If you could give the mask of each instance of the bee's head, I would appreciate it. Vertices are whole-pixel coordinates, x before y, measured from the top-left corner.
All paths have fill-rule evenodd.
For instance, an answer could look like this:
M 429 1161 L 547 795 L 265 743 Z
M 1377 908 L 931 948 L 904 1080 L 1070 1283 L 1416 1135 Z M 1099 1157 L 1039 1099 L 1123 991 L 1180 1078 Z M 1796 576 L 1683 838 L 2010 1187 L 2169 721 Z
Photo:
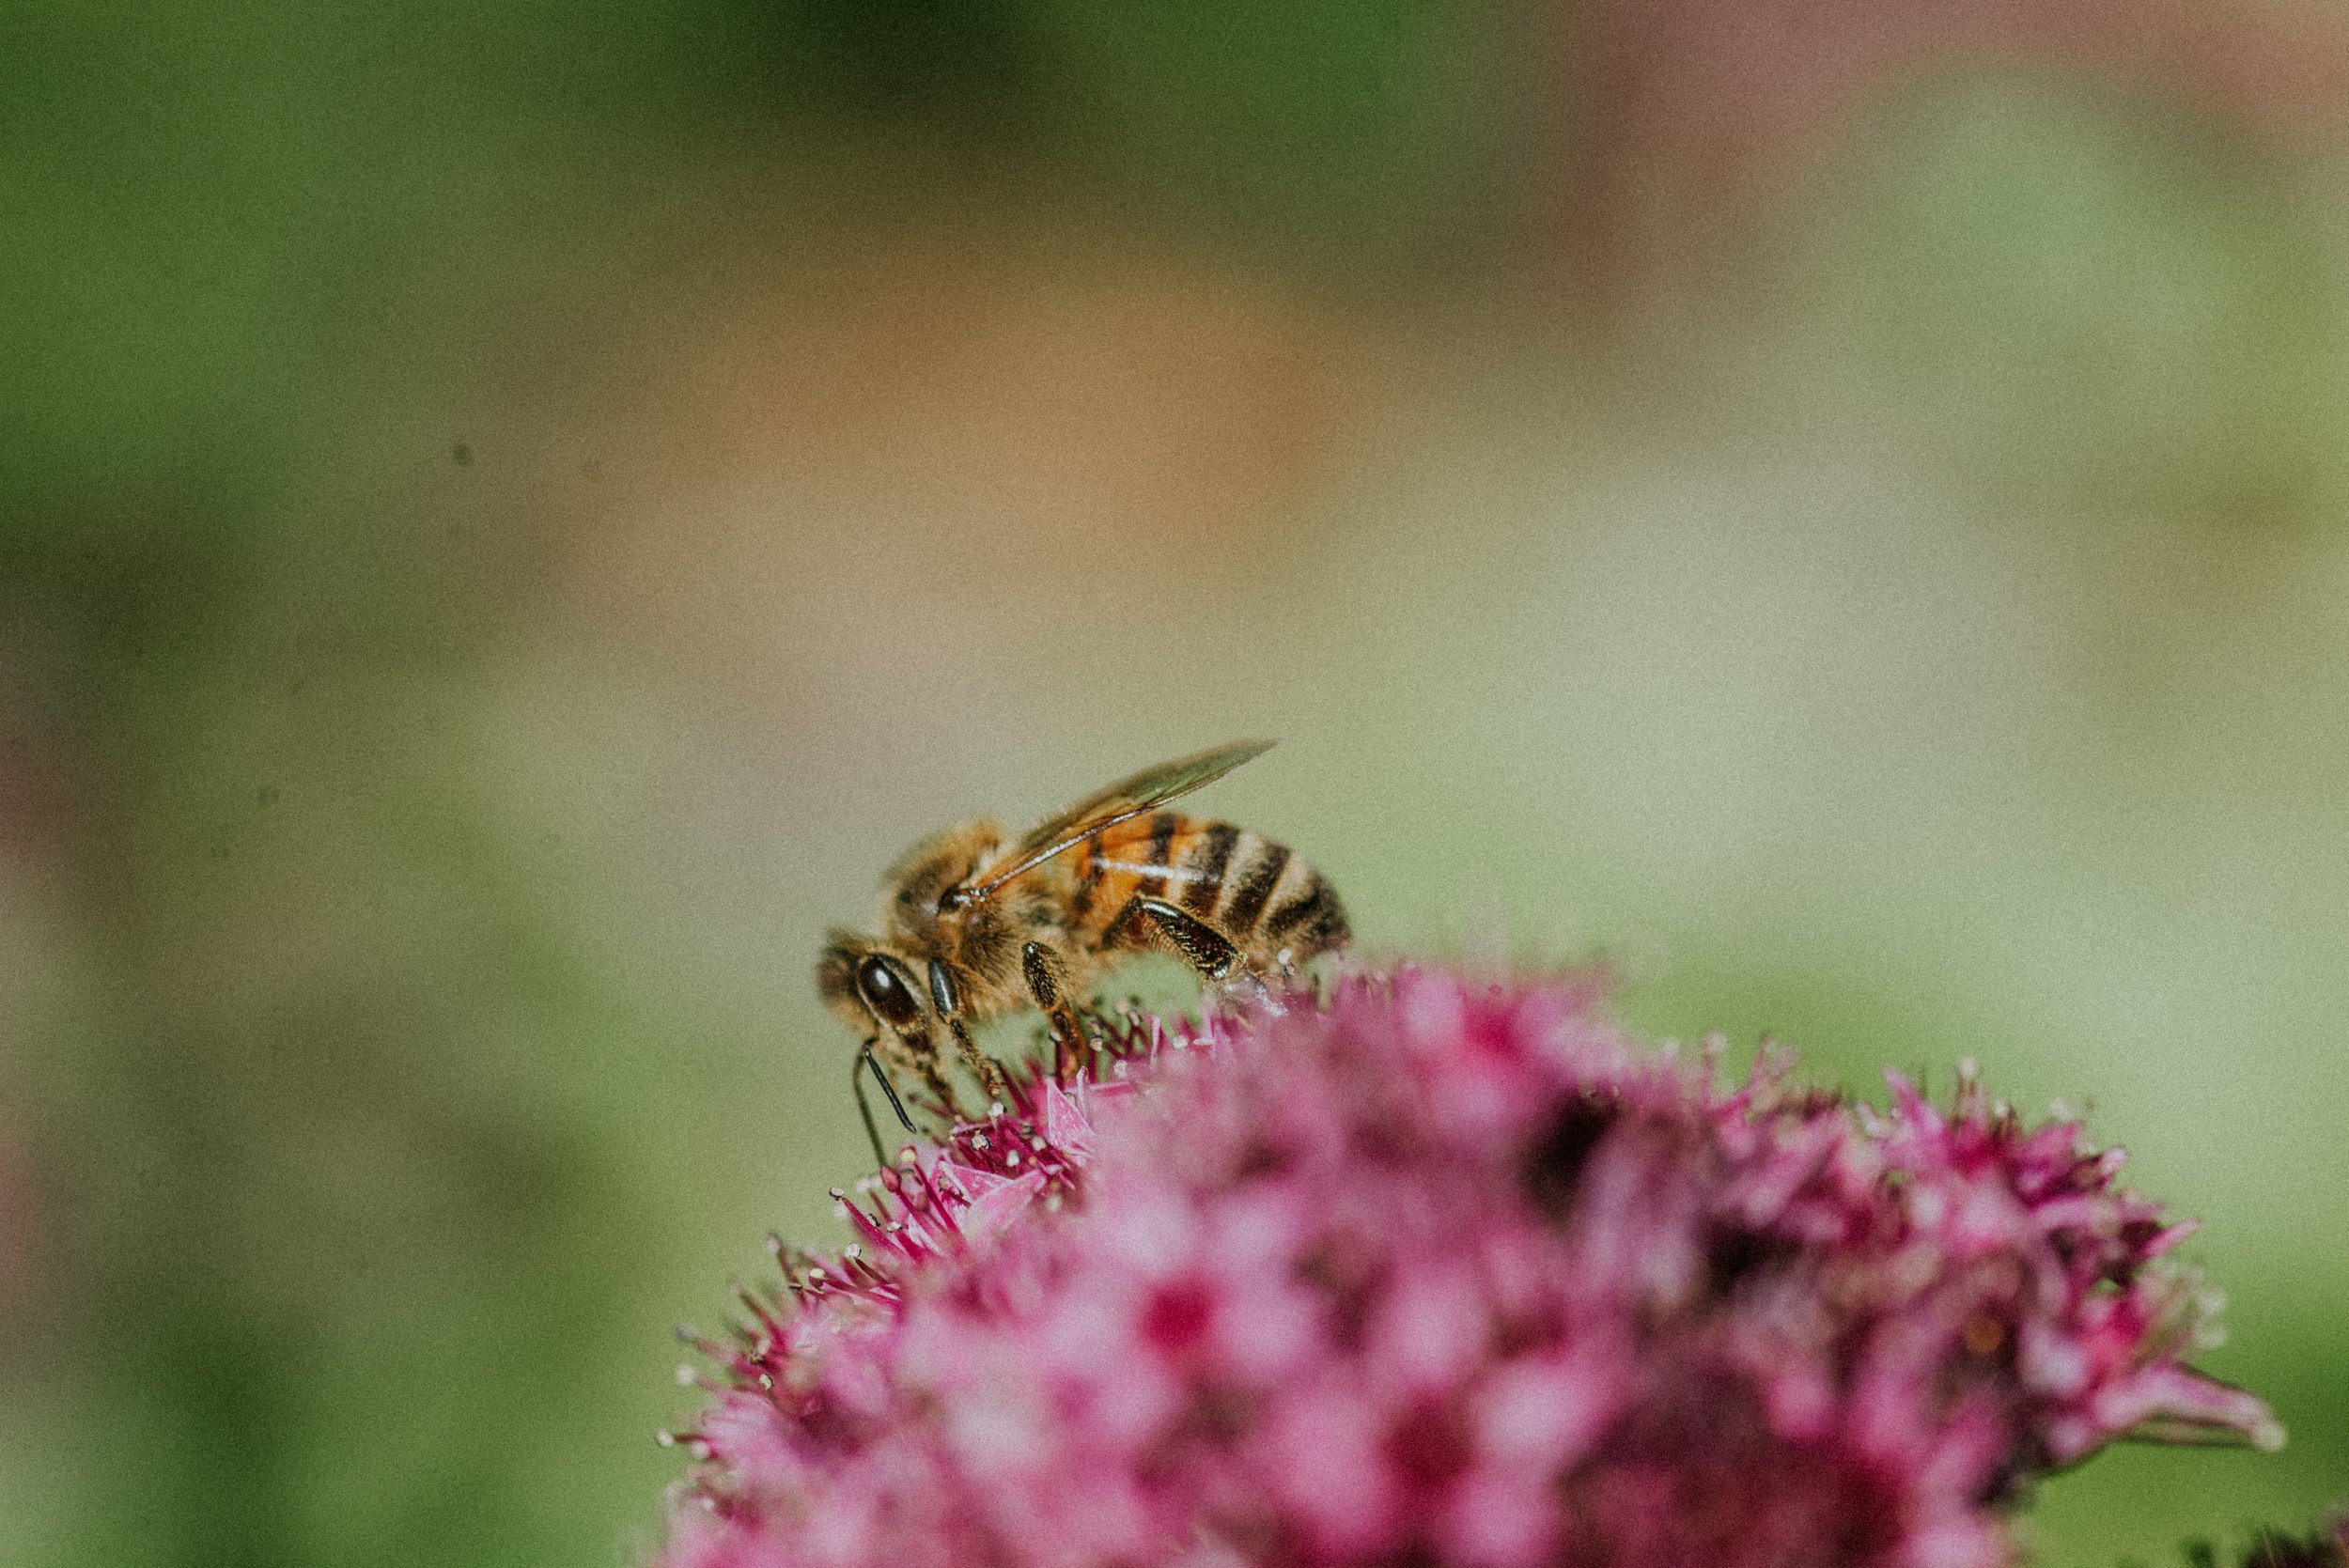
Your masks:
M 817 988 L 828 1009 L 860 1034 L 870 1034 L 877 1024 L 903 1036 L 926 1028 L 925 999 L 927 983 L 906 958 L 853 933 L 835 931 L 817 967 Z

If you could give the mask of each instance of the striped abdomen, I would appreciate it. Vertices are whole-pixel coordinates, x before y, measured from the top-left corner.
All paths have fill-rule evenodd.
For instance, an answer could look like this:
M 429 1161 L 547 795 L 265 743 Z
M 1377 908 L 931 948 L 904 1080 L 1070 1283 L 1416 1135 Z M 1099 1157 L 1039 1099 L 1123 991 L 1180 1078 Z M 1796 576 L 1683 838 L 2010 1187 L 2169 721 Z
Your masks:
M 1132 927 L 1115 924 L 1132 898 L 1141 893 L 1164 899 L 1213 926 L 1238 948 L 1247 964 L 1261 972 L 1275 971 L 1344 946 L 1350 933 L 1344 908 L 1330 885 L 1302 858 L 1258 833 L 1208 818 L 1161 812 L 1122 822 L 1087 842 L 1080 850 L 1069 919 L 1075 935 L 1095 948 L 1133 943 Z

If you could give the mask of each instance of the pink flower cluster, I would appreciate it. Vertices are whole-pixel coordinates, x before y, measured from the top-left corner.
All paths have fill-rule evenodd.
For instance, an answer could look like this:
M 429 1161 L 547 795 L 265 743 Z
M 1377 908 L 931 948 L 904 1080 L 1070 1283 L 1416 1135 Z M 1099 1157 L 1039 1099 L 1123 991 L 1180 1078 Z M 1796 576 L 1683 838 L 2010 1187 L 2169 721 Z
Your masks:
M 2114 1182 L 2120 1153 L 2092 1151 L 2070 1123 L 2029 1127 L 1967 1079 L 1943 1111 L 1897 1077 L 1888 1112 L 1790 1086 L 1776 1057 L 1734 1090 L 1703 1061 L 1637 1047 L 1603 1019 L 1585 981 L 1483 982 L 1409 970 L 1198 1027 L 1135 1019 L 1113 1031 L 1103 1071 L 1027 1077 L 1006 1111 L 908 1155 L 843 1203 L 863 1239 L 837 1256 L 787 1258 L 788 1296 L 747 1297 L 753 1314 L 718 1358 L 661 1568 L 1222 1568 L 1238 1563 L 1983 1568 L 2012 1560 L 1999 1506 L 2031 1478 L 2123 1435 L 2277 1436 L 2264 1405 L 2181 1364 L 2203 1323 L 2191 1282 L 2157 1260 L 2187 1231 Z

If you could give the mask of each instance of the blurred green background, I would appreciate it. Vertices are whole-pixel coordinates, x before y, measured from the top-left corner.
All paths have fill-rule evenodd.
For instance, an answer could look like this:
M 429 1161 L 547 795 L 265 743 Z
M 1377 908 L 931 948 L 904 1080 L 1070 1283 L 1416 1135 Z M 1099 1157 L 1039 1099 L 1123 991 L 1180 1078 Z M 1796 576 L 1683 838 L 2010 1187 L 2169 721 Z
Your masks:
M 2050 1563 L 2106 1564 L 2349 1496 L 2349 14 L 2247 3 L 1684 0 L 1460 8 L 1370 0 L 1127 8 L 1047 0 L 194 6 L 130 1 L 11 8 L 0 26 L 0 1552 L 8 1564 L 625 1564 L 655 1542 L 678 1319 L 715 1320 L 770 1230 L 834 1239 L 824 1189 L 861 1163 L 843 1048 L 808 981 L 823 925 L 866 916 L 876 874 L 910 838 L 973 810 L 1030 815 L 1141 763 L 1248 733 L 1288 742 L 1207 800 L 1310 851 L 1377 949 L 1610 956 L 1633 1019 L 1659 1034 L 1777 1032 L 1851 1086 L 1972 1056 L 2018 1102 L 2083 1104 L 2146 1188 L 2208 1221 L 2192 1252 L 2231 1296 L 2232 1340 L 2205 1364 L 2268 1395 L 2294 1434 L 2279 1455 L 2121 1449 L 2046 1486 L 2028 1529 Z

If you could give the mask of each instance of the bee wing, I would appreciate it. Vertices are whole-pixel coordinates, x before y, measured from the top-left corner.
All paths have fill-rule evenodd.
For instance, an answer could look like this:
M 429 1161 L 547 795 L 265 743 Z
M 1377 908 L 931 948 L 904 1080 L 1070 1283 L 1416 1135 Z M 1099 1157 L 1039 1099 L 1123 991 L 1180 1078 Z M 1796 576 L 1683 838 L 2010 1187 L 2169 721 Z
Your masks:
M 1275 741 L 1259 740 L 1236 742 L 1153 766 L 1097 791 L 1035 826 L 994 863 L 983 868 L 968 892 L 969 902 L 981 902 L 1003 884 L 1105 830 L 1199 788 L 1269 750 Z

